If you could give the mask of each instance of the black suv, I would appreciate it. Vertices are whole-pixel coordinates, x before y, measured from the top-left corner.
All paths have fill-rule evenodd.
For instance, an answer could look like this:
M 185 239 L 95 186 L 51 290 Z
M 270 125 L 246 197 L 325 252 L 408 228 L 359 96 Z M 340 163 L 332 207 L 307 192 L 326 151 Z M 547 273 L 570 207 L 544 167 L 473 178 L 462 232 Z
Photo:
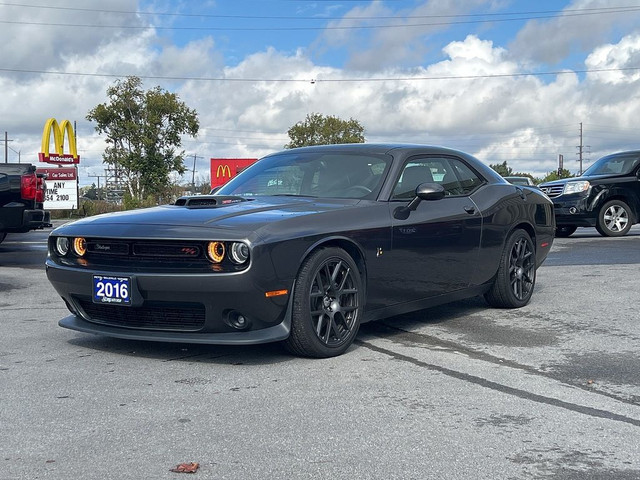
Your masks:
M 549 182 L 539 185 L 540 189 L 550 197 L 554 203 L 557 237 L 567 237 L 576 231 L 577 227 L 595 227 L 602 236 L 623 236 L 628 232 L 632 225 L 639 222 L 640 215 L 640 151 L 627 151 L 612 154 L 601 158 L 585 171 L 583 176 Z

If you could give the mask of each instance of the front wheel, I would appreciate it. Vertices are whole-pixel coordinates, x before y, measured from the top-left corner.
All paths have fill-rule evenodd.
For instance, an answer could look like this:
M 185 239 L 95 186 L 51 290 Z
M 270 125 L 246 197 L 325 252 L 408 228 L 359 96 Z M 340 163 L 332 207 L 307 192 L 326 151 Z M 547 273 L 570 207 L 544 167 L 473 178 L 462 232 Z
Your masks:
M 353 341 L 358 331 L 363 309 L 362 281 L 356 264 L 349 254 L 340 248 L 333 247 L 320 249 L 312 253 L 302 264 L 297 277 L 293 297 L 292 320 L 290 336 L 284 342 L 285 347 L 292 353 L 304 356 L 322 358 L 337 356 L 345 352 Z
M 620 200 L 611 200 L 603 205 L 599 212 L 596 224 L 596 228 L 601 235 L 610 237 L 625 236 L 630 229 L 633 223 L 630 207 L 624 202 Z
M 508 238 L 501 256 L 499 267 L 493 284 L 489 291 L 485 294 L 485 298 L 490 305 L 499 308 L 518 308 L 527 304 L 530 300 L 534 290 L 536 275 L 536 258 L 534 245 L 528 233 L 523 230 L 515 230 Z

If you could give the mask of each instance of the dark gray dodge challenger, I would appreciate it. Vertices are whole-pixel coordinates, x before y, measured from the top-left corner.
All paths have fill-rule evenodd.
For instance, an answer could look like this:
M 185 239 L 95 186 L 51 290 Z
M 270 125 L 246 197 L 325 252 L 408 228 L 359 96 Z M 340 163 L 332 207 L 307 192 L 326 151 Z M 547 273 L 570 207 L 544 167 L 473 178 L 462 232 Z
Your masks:
M 353 144 L 298 148 L 268 155 L 224 185 L 214 195 L 182 197 L 175 204 L 92 217 L 61 226 L 49 234 L 47 276 L 71 312 L 59 325 L 78 331 L 129 339 L 216 344 L 253 344 L 280 341 L 294 354 L 316 357 L 341 355 L 351 344 L 361 323 L 482 294 L 491 306 L 514 309 L 528 304 L 534 290 L 536 272 L 551 248 L 555 227 L 552 202 L 538 190 L 510 184 L 471 155 L 441 147 L 414 145 Z

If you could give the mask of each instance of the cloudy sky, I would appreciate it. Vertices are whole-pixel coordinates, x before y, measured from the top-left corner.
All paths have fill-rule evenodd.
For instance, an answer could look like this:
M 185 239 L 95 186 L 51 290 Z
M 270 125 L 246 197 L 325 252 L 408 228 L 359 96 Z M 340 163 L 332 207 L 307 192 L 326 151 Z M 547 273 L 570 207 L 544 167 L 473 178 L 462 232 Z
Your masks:
M 472 153 L 488 164 L 506 161 L 514 170 L 541 176 L 556 168 L 559 154 L 564 155 L 564 167 L 577 174 L 580 123 L 583 129 L 584 168 L 606 152 L 640 148 L 640 0 L 206 0 L 202 1 L 66 0 L 0 0 L 0 153 L 4 162 L 4 132 L 8 132 L 8 162 L 36 162 L 46 118 L 76 121 L 80 163 L 80 185 L 92 184 L 104 172 L 101 157 L 105 143 L 85 117 L 91 108 L 106 101 L 106 89 L 118 79 L 131 75 L 142 77 L 146 89 L 158 86 L 173 92 L 198 112 L 201 128 L 197 139 L 185 139 L 183 146 L 188 157 L 196 156 L 196 176 L 202 180 L 209 175 L 205 165 L 210 157 L 258 157 L 283 148 L 290 127 L 313 112 L 361 121 L 367 142 L 412 142 L 443 145 Z

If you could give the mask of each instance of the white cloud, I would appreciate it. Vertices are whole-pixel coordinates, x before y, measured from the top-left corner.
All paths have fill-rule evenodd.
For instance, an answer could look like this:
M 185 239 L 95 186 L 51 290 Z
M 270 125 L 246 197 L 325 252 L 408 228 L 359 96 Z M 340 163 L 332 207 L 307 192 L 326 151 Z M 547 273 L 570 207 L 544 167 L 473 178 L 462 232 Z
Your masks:
M 398 67 L 422 64 L 425 55 L 434 48 L 430 41 L 432 36 L 450 28 L 451 16 L 470 12 L 481 6 L 490 6 L 494 3 L 489 0 L 470 0 L 463 2 L 448 0 L 431 0 L 420 3 L 412 9 L 394 11 L 380 1 L 373 1 L 369 5 L 353 7 L 342 19 L 330 22 L 327 30 L 318 41 L 316 49 L 346 47 L 350 55 L 345 67 L 350 70 L 374 71 L 390 67 Z M 370 19 L 373 17 L 387 17 L 378 19 Z
M 201 131 L 196 140 L 185 139 L 185 152 L 205 157 L 256 157 L 282 148 L 288 141 L 286 130 L 312 112 L 357 119 L 365 126 L 367 141 L 399 141 L 441 144 L 474 153 L 487 163 L 507 162 L 515 170 L 541 175 L 555 168 L 559 152 L 565 155 L 565 166 L 575 171 L 579 122 L 584 122 L 585 145 L 591 145 L 594 158 L 601 153 L 637 147 L 636 119 L 640 116 L 640 72 L 633 70 L 581 75 L 570 72 L 555 76 L 528 76 L 527 59 L 516 59 L 509 47 L 496 46 L 491 40 L 475 34 L 447 43 L 440 53 L 441 60 L 431 64 L 406 66 L 416 45 L 397 50 L 399 63 L 372 71 L 317 65 L 303 47 L 290 54 L 270 48 L 250 54 L 233 66 L 226 65 L 213 37 L 205 37 L 179 47 L 160 40 L 153 29 L 141 29 L 118 35 L 100 36 L 74 48 L 63 49 L 41 69 L 104 75 L 128 74 L 170 77 L 174 80 L 145 79 L 146 89 L 159 85 L 174 92 L 199 114 Z M 115 81 L 115 77 L 12 73 L 0 70 L 0 90 L 5 94 L 0 104 L 1 132 L 8 131 L 14 149 L 21 152 L 22 161 L 36 161 L 44 121 L 50 117 L 77 121 L 78 145 L 81 155 L 81 183 L 93 183 L 86 175 L 102 174 L 101 156 L 105 144 L 85 117 L 90 109 L 106 100 L 106 88 Z M 585 68 L 625 68 L 640 64 L 640 34 L 636 33 L 609 43 L 599 42 L 584 57 Z M 36 55 L 40 44 L 49 45 L 59 42 L 49 32 L 47 40 L 37 36 L 25 39 L 21 50 Z M 392 44 L 375 44 L 384 40 L 380 35 L 358 49 L 363 54 L 378 47 L 393 52 Z M 206 172 L 205 161 L 198 158 L 198 175 Z M 369 11 L 383 12 L 381 3 L 374 1 Z M 127 11 L 136 7 L 124 1 L 119 8 Z M 407 32 L 407 42 L 421 39 Z M 238 81 L 274 78 L 282 81 Z M 190 76 L 208 80 L 179 80 Z M 49 51 L 43 48 L 43 58 L 49 58 Z M 23 68 L 17 55 L 12 61 Z M 431 1 L 422 6 L 434 8 Z M 600 127 L 610 129 L 599 134 Z M 8 60 L 0 61 L 5 69 Z
M 618 32 L 634 28 L 640 23 L 640 10 L 626 10 L 615 12 L 613 7 L 637 7 L 637 2 L 633 0 L 619 0 L 613 6 L 609 0 L 574 0 L 564 10 L 564 14 L 550 19 L 536 19 L 529 21 L 525 27 L 520 30 L 515 39 L 508 47 L 514 58 L 527 59 L 534 63 L 557 64 L 572 53 L 588 51 L 596 47 L 612 35 L 616 36 Z M 593 9 L 604 9 L 597 12 Z

